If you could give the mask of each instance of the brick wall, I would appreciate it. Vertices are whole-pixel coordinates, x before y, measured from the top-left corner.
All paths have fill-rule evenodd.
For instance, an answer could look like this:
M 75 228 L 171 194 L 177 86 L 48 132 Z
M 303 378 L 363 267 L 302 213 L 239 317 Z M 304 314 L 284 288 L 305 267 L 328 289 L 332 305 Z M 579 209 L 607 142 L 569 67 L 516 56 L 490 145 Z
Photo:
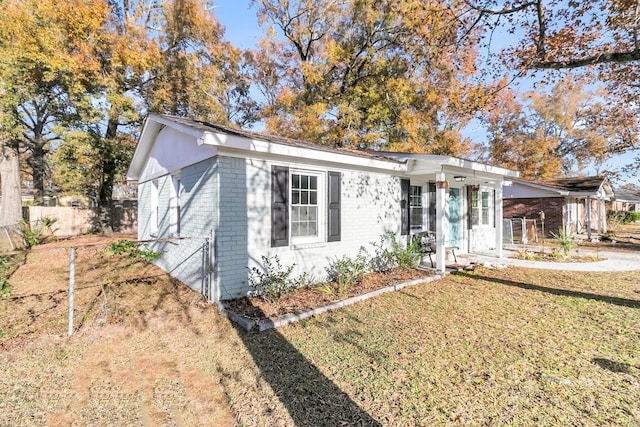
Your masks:
M 539 212 L 544 210 L 545 216 L 545 234 L 548 238 L 551 232 L 557 232 L 559 228 L 564 230 L 563 214 L 564 210 L 564 197 L 548 197 L 544 198 L 513 198 L 503 199 L 503 218 L 520 218 L 535 219 L 539 220 L 540 217 Z M 540 221 L 538 221 L 538 233 L 541 234 L 541 230 Z
M 158 233 L 151 234 L 151 202 L 152 181 L 139 184 L 139 199 L 138 203 L 140 223 L 137 236 L 140 240 L 163 239 L 174 239 L 156 242 L 150 245 L 154 250 L 163 251 L 162 255 L 155 263 L 162 269 L 183 282 L 193 289 L 207 295 L 207 290 L 208 262 L 205 258 L 207 239 L 215 228 L 218 221 L 218 183 L 216 158 L 212 158 L 180 170 L 180 240 L 173 233 L 169 203 L 171 196 L 171 175 L 166 175 L 158 178 Z

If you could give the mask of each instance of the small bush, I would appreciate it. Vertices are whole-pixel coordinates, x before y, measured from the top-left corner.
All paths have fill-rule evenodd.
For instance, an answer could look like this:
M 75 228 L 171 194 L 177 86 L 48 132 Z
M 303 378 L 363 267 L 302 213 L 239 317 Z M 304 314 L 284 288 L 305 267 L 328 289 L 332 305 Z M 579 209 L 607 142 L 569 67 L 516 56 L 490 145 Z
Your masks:
M 27 248 L 29 248 L 44 243 L 48 238 L 53 236 L 57 230 L 52 228 L 57 221 L 57 219 L 55 218 L 46 217 L 41 220 L 36 221 L 33 226 L 25 221 L 21 221 L 21 229 Z
M 569 234 L 564 233 L 564 231 L 560 228 L 557 233 L 551 232 L 551 235 L 556 241 L 560 246 L 562 250 L 565 257 L 569 254 L 570 250 L 577 246 L 576 242 L 573 240 Z
M 348 289 L 358 284 L 366 271 L 369 263 L 364 248 L 361 248 L 358 254 L 354 259 L 344 256 L 341 258 L 337 258 L 333 261 L 332 261 L 327 269 L 329 278 L 337 283 L 337 291 L 338 295 L 342 295 L 346 289 Z
M 149 262 L 152 262 L 159 258 L 163 253 L 162 251 L 153 251 L 145 244 L 135 241 L 121 239 L 108 245 L 108 250 L 115 255 L 128 254 L 129 257 L 134 258 L 140 257 Z
M 0 301 L 10 297 L 12 288 L 7 279 L 7 273 L 9 269 L 8 265 L 12 259 L 8 256 L 0 256 Z
M 391 232 L 382 235 L 379 243 L 372 242 L 371 244 L 374 248 L 375 252 L 374 256 L 370 262 L 370 269 L 373 271 L 381 271 L 396 267 L 407 268 L 415 268 L 418 264 L 423 253 L 418 240 L 412 241 L 410 244 L 406 245 L 399 241 L 396 234 Z M 391 249 L 387 248 L 385 243 L 389 238 Z
M 261 270 L 253 266 L 250 271 L 249 283 L 252 289 L 252 294 L 262 297 L 267 302 L 272 303 L 277 302 L 283 295 L 305 286 L 308 284 L 307 274 L 303 274 L 295 279 L 291 277 L 295 264 L 288 267 L 283 267 L 277 255 L 272 257 L 262 256 L 263 266 Z
M 392 260 L 393 266 L 404 268 L 413 268 L 418 265 L 421 254 L 421 249 L 418 241 L 412 241 L 410 244 L 406 245 L 398 241 L 397 237 L 395 233 L 388 233 L 391 242 L 390 259 Z
M 621 224 L 629 224 L 640 220 L 640 212 L 626 211 L 618 211 L 608 210 L 607 213 L 607 220 L 608 218 L 610 228 L 614 230 Z

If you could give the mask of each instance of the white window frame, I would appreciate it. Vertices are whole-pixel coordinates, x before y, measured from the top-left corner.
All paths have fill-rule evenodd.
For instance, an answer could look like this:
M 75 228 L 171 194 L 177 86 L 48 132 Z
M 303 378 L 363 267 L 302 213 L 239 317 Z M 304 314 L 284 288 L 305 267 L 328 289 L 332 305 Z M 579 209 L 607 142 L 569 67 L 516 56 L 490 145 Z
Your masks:
M 327 206 L 327 196 L 326 187 L 327 173 L 322 171 L 318 171 L 302 169 L 295 169 L 291 168 L 289 172 L 289 201 L 288 205 L 289 211 L 289 232 L 290 244 L 302 244 L 324 242 L 327 238 L 326 214 Z M 293 212 L 295 205 L 293 203 L 293 175 L 314 176 L 317 178 L 317 218 L 316 235 L 302 236 L 293 236 Z
M 424 226 L 424 199 L 425 195 L 422 186 L 418 185 L 410 185 L 409 198 L 409 207 L 410 211 L 409 215 L 410 219 L 410 229 L 413 231 L 417 231 L 421 230 Z M 420 220 L 417 224 L 413 222 L 414 216 L 413 210 L 420 209 Z M 417 195 L 415 190 L 419 190 Z
M 155 179 L 150 182 L 150 208 L 149 231 L 150 235 L 153 237 L 157 236 L 158 231 L 159 227 L 159 184 L 158 179 Z
M 180 214 L 181 203 L 180 199 L 181 185 L 181 179 L 179 174 L 171 174 L 171 181 L 170 189 L 169 208 L 170 230 L 171 236 L 178 237 L 180 236 Z
M 472 190 L 470 205 L 472 211 L 471 216 L 472 224 L 472 228 L 493 228 L 494 218 L 494 189 L 487 187 L 482 187 Z M 477 194 L 477 206 L 474 206 L 474 195 Z M 485 193 L 486 195 L 487 206 L 483 205 Z M 486 209 L 487 213 L 486 218 L 483 214 L 483 210 Z

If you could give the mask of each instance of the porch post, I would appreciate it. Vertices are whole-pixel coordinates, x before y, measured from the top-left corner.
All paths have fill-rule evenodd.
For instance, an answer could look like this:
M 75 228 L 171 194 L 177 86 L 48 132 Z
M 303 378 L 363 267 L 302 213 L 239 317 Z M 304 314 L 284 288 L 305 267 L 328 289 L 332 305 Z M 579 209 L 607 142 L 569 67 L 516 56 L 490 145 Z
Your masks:
M 587 232 L 588 241 L 592 240 L 591 216 L 591 197 L 587 196 L 585 203 L 586 214 Z
M 439 273 L 445 273 L 445 243 L 448 231 L 448 213 L 446 210 L 446 179 L 444 173 L 437 173 L 436 176 L 436 271 Z
M 604 197 L 601 197 L 598 201 L 598 207 L 600 219 L 600 233 L 602 234 L 606 234 L 607 232 L 607 224 L 606 207 L 606 203 Z
M 503 258 L 503 208 L 502 204 L 503 194 L 503 185 L 502 181 L 498 183 L 495 189 L 494 220 L 495 218 L 495 254 L 497 258 Z

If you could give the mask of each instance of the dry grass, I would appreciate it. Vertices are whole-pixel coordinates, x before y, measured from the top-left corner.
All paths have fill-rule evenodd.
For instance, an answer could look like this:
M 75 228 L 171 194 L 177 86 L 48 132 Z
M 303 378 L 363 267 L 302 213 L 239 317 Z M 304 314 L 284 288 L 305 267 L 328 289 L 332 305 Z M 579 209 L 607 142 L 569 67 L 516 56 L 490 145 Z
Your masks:
M 126 258 L 107 255 L 96 248 L 79 255 L 77 274 L 77 317 L 83 320 L 76 335 L 66 339 L 66 296 L 68 255 L 61 249 L 32 253 L 12 277 L 14 299 L 0 302 L 3 362 L 0 366 L 0 425 L 231 425 L 255 426 L 325 425 L 638 425 L 640 418 L 640 281 L 634 273 L 567 273 L 513 268 L 500 271 L 478 270 L 372 299 L 280 330 L 260 334 L 247 333 L 234 327 L 196 294 L 152 266 Z

